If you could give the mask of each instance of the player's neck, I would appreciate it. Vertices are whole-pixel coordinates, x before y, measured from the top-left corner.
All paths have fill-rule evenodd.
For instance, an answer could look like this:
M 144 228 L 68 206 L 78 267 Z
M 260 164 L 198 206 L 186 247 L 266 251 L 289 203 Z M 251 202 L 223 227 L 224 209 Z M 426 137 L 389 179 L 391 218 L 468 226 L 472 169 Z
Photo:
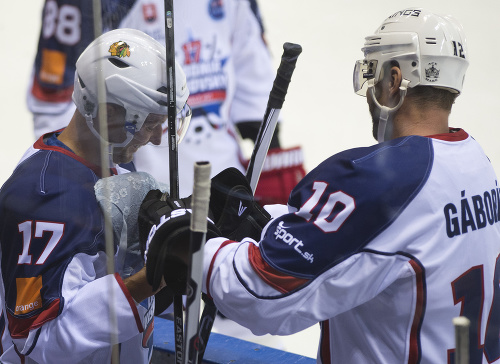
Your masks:
M 100 150 L 100 142 L 90 131 L 83 117 L 76 111 L 72 119 L 68 125 L 59 136 L 58 139 L 71 149 L 76 155 L 84 159 L 94 165 L 99 166 L 101 165 L 101 160 L 99 152 Z
M 404 104 L 395 116 L 393 130 L 393 138 L 411 135 L 418 135 L 425 136 L 445 133 L 449 132 L 449 127 L 448 122 L 449 112 L 443 109 L 437 108 L 421 108 L 414 106 Z

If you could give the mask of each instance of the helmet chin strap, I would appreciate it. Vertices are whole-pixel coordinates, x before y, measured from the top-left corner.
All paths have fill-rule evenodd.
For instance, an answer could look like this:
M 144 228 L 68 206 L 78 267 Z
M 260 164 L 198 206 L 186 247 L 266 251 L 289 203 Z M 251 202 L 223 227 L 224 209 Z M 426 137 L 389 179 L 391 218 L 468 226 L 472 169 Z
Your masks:
M 370 79 L 368 82 L 368 90 L 371 94 L 372 99 L 380 110 L 379 120 L 377 134 L 377 141 L 380 143 L 390 139 L 392 135 L 393 125 L 393 115 L 402 105 L 407 92 L 408 85 L 410 81 L 403 79 L 399 88 L 400 90 L 400 98 L 399 102 L 396 106 L 391 108 L 386 106 L 382 106 L 378 101 L 375 95 L 374 79 Z
M 114 165 L 113 158 L 113 149 L 116 147 L 123 147 L 129 144 L 133 137 L 133 134 L 128 131 L 126 132 L 126 136 L 127 136 L 125 141 L 121 143 L 111 143 L 103 138 L 102 137 L 95 128 L 94 125 L 93 118 L 91 114 L 85 114 L 85 118 L 87 125 L 94 136 L 97 138 L 108 147 L 109 161 L 110 165 Z

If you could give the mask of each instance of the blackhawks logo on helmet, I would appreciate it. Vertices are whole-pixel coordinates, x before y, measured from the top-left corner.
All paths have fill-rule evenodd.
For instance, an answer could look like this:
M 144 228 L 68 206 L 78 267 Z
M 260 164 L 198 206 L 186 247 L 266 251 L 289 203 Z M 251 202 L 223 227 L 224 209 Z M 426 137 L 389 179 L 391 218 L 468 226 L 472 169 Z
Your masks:
M 122 58 L 126 56 L 129 57 L 130 55 L 130 49 L 129 45 L 125 42 L 123 41 L 119 41 L 114 43 L 110 46 L 109 51 L 112 56 L 116 56 Z

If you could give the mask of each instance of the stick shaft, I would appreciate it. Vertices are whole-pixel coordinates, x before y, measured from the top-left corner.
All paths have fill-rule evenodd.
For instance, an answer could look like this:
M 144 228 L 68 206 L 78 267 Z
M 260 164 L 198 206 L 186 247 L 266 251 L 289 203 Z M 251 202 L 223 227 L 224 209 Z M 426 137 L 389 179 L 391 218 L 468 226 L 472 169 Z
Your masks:
M 270 109 L 267 117 L 263 122 L 259 131 L 259 136 L 256 141 L 254 149 L 249 164 L 246 175 L 253 193 L 254 195 L 260 176 L 271 141 L 273 135 L 276 127 L 280 110 L 278 109 Z
M 165 34 L 166 56 L 166 68 L 168 96 L 167 99 L 169 148 L 169 165 L 170 197 L 175 199 L 179 198 L 178 156 L 177 134 L 176 121 L 176 95 L 175 72 L 175 54 L 174 31 L 174 21 L 173 0 L 164 0 L 165 12 Z
M 277 75 L 273 83 L 273 86 L 270 92 L 267 108 L 258 134 L 253 152 L 247 169 L 246 176 L 254 193 L 256 189 L 272 137 L 274 133 L 280 111 L 283 105 L 291 79 L 298 57 L 302 51 L 302 47 L 300 45 L 286 42 L 283 46 L 284 51 L 277 71 Z
M 199 336 L 200 300 L 203 272 L 203 257 L 204 245 L 206 240 L 207 222 L 210 194 L 210 181 L 211 166 L 209 162 L 197 162 L 194 166 L 194 182 L 191 206 L 192 209 L 190 247 L 191 263 L 189 267 L 188 277 L 189 277 L 187 298 L 186 303 L 186 319 L 185 338 L 184 363 L 197 364 L 199 345 L 200 341 Z
M 210 335 L 216 315 L 217 315 L 217 309 L 213 301 L 205 295 L 202 295 L 204 300 L 205 304 L 202 316 L 200 321 L 199 328 L 199 336 L 198 363 L 202 364 L 204 354 Z
M 166 69 L 167 85 L 167 99 L 169 150 L 169 170 L 170 192 L 170 197 L 174 199 L 179 198 L 178 158 L 178 152 L 176 126 L 176 102 L 175 67 L 174 21 L 173 0 L 164 0 L 165 20 Z M 173 301 L 174 307 L 174 326 L 176 363 L 181 364 L 184 356 L 183 347 L 184 346 L 183 339 L 184 326 L 183 321 L 183 304 L 181 295 L 174 295 Z

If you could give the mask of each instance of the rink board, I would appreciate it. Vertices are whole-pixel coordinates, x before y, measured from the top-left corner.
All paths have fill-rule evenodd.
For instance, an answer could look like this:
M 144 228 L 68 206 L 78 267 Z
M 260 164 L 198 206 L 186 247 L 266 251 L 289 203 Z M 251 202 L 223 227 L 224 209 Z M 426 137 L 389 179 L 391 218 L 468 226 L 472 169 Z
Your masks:
M 313 364 L 317 361 L 311 358 L 298 355 L 231 337 L 213 332 L 210 336 L 207 348 L 204 357 L 203 363 L 218 364 L 224 363 L 247 364 L 281 363 L 292 364 Z M 174 327 L 173 322 L 169 320 L 155 317 L 154 326 L 154 348 L 152 364 L 175 364 Z

